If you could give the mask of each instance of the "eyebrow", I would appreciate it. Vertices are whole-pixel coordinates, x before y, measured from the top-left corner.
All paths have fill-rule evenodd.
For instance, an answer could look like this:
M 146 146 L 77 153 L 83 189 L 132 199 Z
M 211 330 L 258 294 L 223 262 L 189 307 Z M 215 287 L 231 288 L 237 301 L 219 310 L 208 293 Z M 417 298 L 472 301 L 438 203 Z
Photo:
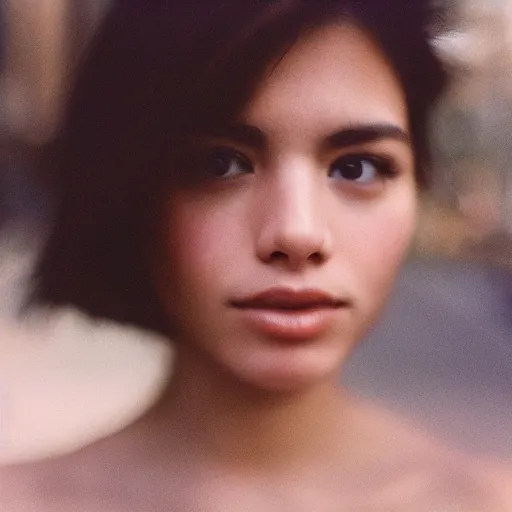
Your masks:
M 400 141 L 406 144 L 411 144 L 411 139 L 409 134 L 403 129 L 396 125 L 383 123 L 377 124 L 370 124 L 352 125 L 347 128 L 334 133 L 327 137 L 326 144 L 330 149 L 341 149 L 366 143 L 375 142 L 388 139 Z
M 411 139 L 408 133 L 397 125 L 384 123 L 352 125 L 333 133 L 326 138 L 324 144 L 328 149 L 340 149 L 372 142 L 389 139 L 411 144 Z M 241 123 L 233 123 L 214 133 L 214 137 L 225 138 L 235 143 L 259 150 L 266 148 L 268 144 L 267 137 L 263 131 L 257 127 Z

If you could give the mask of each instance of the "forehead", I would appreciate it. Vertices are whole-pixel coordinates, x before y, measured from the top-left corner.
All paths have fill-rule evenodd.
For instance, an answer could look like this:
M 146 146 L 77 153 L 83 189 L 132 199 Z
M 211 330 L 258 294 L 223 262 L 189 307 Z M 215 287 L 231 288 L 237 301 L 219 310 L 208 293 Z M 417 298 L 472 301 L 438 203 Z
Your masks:
M 404 92 L 391 64 L 379 47 L 368 33 L 352 24 L 345 23 L 331 25 L 319 28 L 305 35 L 280 59 L 269 66 L 260 84 L 242 113 L 242 121 L 264 128 L 276 128 L 283 124 L 297 127 L 307 125 L 312 129 L 329 129 L 327 125 L 338 128 L 340 124 L 391 123 L 407 130 L 407 110 Z

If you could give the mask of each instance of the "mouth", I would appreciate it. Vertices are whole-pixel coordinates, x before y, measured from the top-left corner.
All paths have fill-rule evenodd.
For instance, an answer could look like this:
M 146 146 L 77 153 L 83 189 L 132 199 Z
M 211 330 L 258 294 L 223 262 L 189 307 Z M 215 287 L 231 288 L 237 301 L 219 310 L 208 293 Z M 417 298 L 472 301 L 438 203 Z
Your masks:
M 277 339 L 303 341 L 317 338 L 326 332 L 331 326 L 342 310 L 348 309 L 351 305 L 348 299 L 339 298 L 320 290 L 297 290 L 281 288 L 273 288 L 249 297 L 231 301 L 230 305 L 239 311 L 248 326 L 269 337 Z
M 231 301 L 232 306 L 239 309 L 266 309 L 290 311 L 297 310 L 303 310 L 323 308 L 339 308 L 348 306 L 349 301 L 346 299 L 337 298 L 325 292 L 318 290 L 296 290 L 281 288 L 273 288 L 246 298 Z

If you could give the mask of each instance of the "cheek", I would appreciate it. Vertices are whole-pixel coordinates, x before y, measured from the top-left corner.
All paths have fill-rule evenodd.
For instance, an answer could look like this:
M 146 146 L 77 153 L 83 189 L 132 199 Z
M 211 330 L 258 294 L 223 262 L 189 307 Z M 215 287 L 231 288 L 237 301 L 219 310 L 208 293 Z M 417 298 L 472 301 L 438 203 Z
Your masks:
M 350 263 L 354 280 L 361 299 L 367 306 L 373 309 L 378 309 L 386 298 L 393 283 L 397 272 L 410 246 L 416 223 L 416 194 L 408 194 L 405 198 L 393 200 L 391 199 L 371 210 L 353 219 L 353 228 L 350 233 L 353 243 L 348 251 L 344 251 Z
M 236 234 L 239 230 L 238 216 L 235 212 L 220 208 L 209 208 L 207 203 L 195 202 L 188 198 L 175 198 L 165 207 L 164 220 L 165 253 L 168 259 L 171 274 L 176 286 L 180 287 L 193 285 L 203 287 L 220 273 L 229 270 L 229 263 L 235 261 L 236 255 L 239 250 L 239 238 Z
M 379 217 L 373 228 L 368 228 L 368 232 L 373 240 L 370 242 L 371 246 L 367 252 L 368 256 L 376 263 L 380 262 L 383 271 L 389 270 L 391 273 L 401 263 L 410 245 L 414 231 L 416 218 L 415 209 L 411 206 L 409 209 L 404 207 L 399 210 L 388 211 L 384 211 Z

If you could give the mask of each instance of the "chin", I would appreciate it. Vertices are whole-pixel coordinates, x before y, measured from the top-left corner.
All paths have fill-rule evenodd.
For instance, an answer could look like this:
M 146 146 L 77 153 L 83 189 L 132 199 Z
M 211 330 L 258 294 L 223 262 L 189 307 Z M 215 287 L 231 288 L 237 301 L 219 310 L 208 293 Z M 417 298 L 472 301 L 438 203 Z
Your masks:
M 231 370 L 239 380 L 261 391 L 283 393 L 303 392 L 330 379 L 336 378 L 346 357 L 346 352 L 339 349 L 335 351 L 317 347 L 305 347 L 300 349 L 296 347 L 292 350 L 281 349 L 273 351 L 275 353 L 260 354 L 258 357 L 254 356 L 231 366 Z
M 303 374 L 294 374 L 280 375 L 276 374 L 257 376 L 253 376 L 245 377 L 244 382 L 253 388 L 261 392 L 271 394 L 296 394 L 306 392 L 325 380 L 326 376 L 310 375 Z

